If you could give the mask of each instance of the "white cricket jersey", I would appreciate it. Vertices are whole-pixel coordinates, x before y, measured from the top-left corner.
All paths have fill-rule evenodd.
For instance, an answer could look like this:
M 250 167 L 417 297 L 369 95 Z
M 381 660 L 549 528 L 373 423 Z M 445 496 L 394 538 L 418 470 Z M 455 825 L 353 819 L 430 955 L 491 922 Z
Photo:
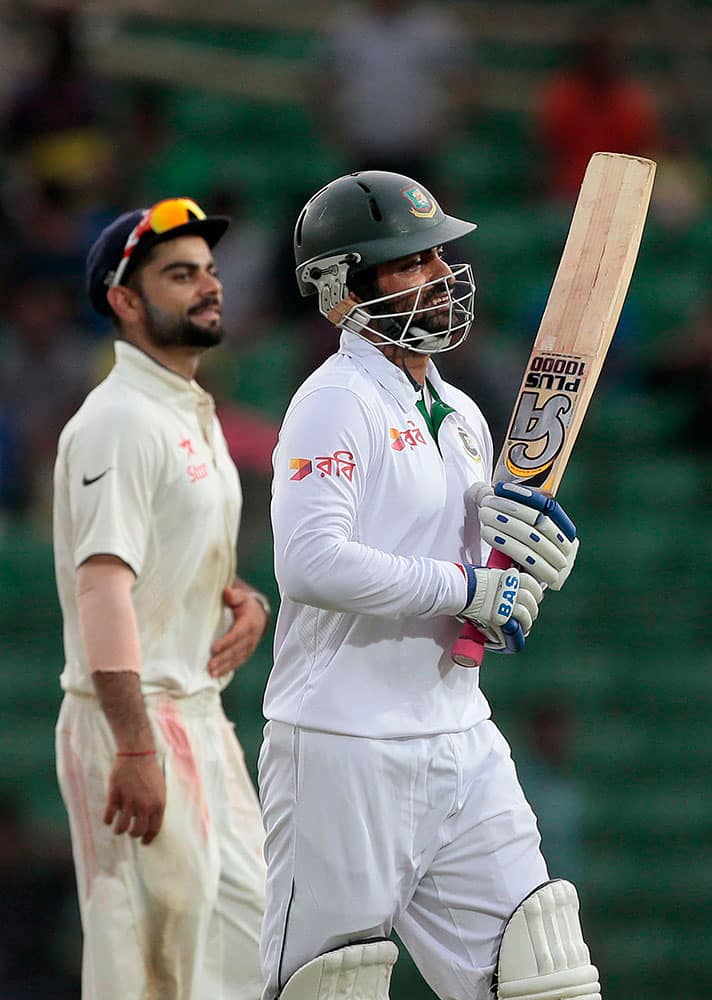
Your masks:
M 282 599 L 275 634 L 275 660 L 266 691 L 264 708 L 267 718 L 308 728 L 368 737 L 400 737 L 464 730 L 490 714 L 478 684 L 478 670 L 454 665 L 449 651 L 462 626 L 454 618 L 466 604 L 466 582 L 458 562 L 482 563 L 484 555 L 477 516 L 466 517 L 464 493 L 474 481 L 490 481 L 492 458 L 492 439 L 480 410 L 464 393 L 443 381 L 430 361 L 426 378 L 447 408 L 435 439 L 416 403 L 420 397 L 405 375 L 373 345 L 357 335 L 344 332 L 339 352 L 326 361 L 297 391 L 286 413 L 275 452 L 272 509 L 276 575 Z
M 238 473 L 231 459 L 210 396 L 198 384 L 172 372 L 129 343 L 115 343 L 116 363 L 109 375 L 90 394 L 60 435 L 55 471 L 54 516 L 55 571 L 64 620 L 65 667 L 60 680 L 65 691 L 95 693 L 79 628 L 75 591 L 76 569 L 93 554 L 114 554 L 130 566 L 137 575 L 132 594 L 140 635 L 142 655 L 142 685 L 145 693 L 167 690 L 178 696 L 225 685 L 232 675 L 214 680 L 207 671 L 211 642 L 228 628 L 233 618 L 222 602 L 222 592 L 235 576 L 236 543 L 242 500 Z

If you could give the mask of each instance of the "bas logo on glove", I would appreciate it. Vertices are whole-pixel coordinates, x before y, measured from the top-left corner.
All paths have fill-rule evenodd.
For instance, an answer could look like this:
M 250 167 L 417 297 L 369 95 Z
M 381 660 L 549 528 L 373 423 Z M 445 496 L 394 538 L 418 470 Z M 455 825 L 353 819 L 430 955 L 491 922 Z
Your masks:
M 543 589 L 533 576 L 514 567 L 506 569 L 494 569 L 469 565 L 459 565 L 467 581 L 467 602 L 460 615 L 461 620 L 476 624 L 485 636 L 487 648 L 499 652 L 518 652 L 524 645 L 526 637 L 538 615 L 539 605 L 543 597 Z
M 508 618 L 512 615 L 519 586 L 519 575 L 509 574 L 504 581 L 505 586 L 511 589 L 503 591 L 501 595 L 501 602 L 499 608 L 499 615 Z

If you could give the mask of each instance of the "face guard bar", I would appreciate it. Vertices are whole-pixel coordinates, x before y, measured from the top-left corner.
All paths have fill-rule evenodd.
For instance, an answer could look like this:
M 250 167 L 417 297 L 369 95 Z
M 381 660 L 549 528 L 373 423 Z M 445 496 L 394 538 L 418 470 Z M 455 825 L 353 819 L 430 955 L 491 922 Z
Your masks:
M 467 264 L 450 265 L 451 275 L 435 279 L 422 285 L 357 303 L 350 298 L 346 283 L 349 267 L 360 259 L 358 254 L 349 254 L 347 258 L 341 255 L 305 265 L 302 270 L 303 280 L 313 282 L 319 292 L 319 311 L 336 326 L 360 334 L 369 331 L 378 346 L 393 345 L 418 353 L 431 354 L 453 349 L 461 344 L 468 336 L 474 317 L 475 284 L 471 266 Z M 430 315 L 441 314 L 447 309 L 447 322 L 440 331 L 424 330 L 419 324 Z M 393 305 L 412 296 L 410 308 L 390 311 Z M 430 303 L 431 291 L 439 301 Z

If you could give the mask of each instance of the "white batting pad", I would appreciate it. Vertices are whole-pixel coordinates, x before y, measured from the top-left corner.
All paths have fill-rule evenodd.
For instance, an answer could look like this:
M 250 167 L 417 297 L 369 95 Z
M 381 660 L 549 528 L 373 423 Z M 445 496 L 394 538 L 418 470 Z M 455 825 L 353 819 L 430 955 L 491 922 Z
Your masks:
M 575 887 L 566 880 L 555 880 L 544 884 L 527 897 L 514 912 L 505 929 L 500 949 L 498 965 L 498 1000 L 601 1000 L 598 970 L 590 962 L 590 954 L 583 938 L 579 917 L 579 901 Z
M 399 953 L 396 945 L 387 939 L 373 942 L 351 945 L 320 956 L 299 969 L 290 979 L 280 995 L 280 1000 L 388 1000 L 391 974 Z

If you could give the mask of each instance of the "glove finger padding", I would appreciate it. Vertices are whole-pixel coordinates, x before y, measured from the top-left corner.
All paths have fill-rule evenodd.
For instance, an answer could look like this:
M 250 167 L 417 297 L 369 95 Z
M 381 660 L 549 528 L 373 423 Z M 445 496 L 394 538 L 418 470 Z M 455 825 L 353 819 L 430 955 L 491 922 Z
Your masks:
M 512 618 L 517 620 L 521 626 L 525 639 L 529 634 L 531 629 L 539 614 L 539 607 L 544 595 L 544 589 L 534 577 L 527 573 L 520 572 L 520 583 L 514 609 L 512 613 Z
M 571 572 L 579 546 L 575 526 L 561 506 L 554 498 L 518 484 L 498 483 L 493 490 L 484 484 L 476 483 L 469 489 L 466 502 L 477 506 L 480 520 L 482 539 L 493 548 L 505 554 L 515 563 L 524 568 L 541 583 L 555 590 L 560 590 Z
M 480 508 L 481 537 L 490 546 L 506 554 L 515 563 L 524 568 L 541 582 L 557 590 L 570 572 L 578 547 L 578 540 L 569 541 L 542 515 L 537 515 L 543 520 L 534 527 L 529 525 L 514 514 L 505 514 L 496 502 L 499 498 L 493 497 Z M 551 539 L 552 529 L 559 534 L 555 541 Z
M 557 591 L 561 590 L 572 570 L 580 545 L 580 541 L 578 538 L 573 541 L 571 552 L 566 565 L 559 573 L 555 582 L 549 585 L 551 589 Z

